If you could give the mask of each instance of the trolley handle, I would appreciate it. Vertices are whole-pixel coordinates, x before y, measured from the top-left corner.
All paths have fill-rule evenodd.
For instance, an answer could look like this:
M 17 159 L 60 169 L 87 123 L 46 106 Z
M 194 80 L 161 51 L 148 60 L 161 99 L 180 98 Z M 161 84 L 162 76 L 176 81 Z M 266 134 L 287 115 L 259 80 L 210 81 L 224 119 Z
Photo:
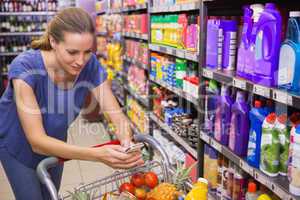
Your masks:
M 48 174 L 48 169 L 49 169 L 63 163 L 64 162 L 69 160 L 55 157 L 49 157 L 44 159 L 38 164 L 36 171 L 40 182 L 45 185 L 49 192 L 52 200 L 59 200 L 58 193 L 49 173 Z M 164 172 L 167 179 L 168 180 L 169 179 L 168 174 L 168 169 L 169 169 L 171 165 L 167 154 L 158 141 L 151 136 L 150 135 L 140 134 L 134 134 L 134 141 L 139 142 L 143 142 L 148 144 L 154 149 L 158 151 L 161 156 L 163 160 L 162 161 L 165 167 Z M 114 140 L 109 142 L 94 146 L 92 147 L 99 147 L 107 145 L 118 145 L 121 143 L 117 140 Z

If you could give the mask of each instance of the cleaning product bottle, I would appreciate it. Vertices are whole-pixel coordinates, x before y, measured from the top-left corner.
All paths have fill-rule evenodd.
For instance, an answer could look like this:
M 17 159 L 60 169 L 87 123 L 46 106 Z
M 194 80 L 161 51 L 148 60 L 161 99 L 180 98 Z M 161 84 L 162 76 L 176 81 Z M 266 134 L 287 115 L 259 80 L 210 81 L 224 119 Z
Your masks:
M 254 70 L 255 62 L 255 44 L 256 38 L 258 31 L 258 21 L 262 12 L 263 12 L 264 6 L 261 4 L 252 4 L 249 9 L 246 5 L 244 13 L 244 25 L 243 32 L 245 32 L 242 37 L 242 41 L 239 50 L 237 71 L 237 75 L 238 75 L 246 79 L 251 80 L 253 79 Z M 250 14 L 252 14 L 251 19 L 249 19 Z M 240 63 L 242 63 L 241 67 L 239 67 Z
M 186 200 L 207 200 L 208 188 L 208 182 L 207 180 L 203 178 L 199 178 L 196 184 L 194 184 L 192 189 L 187 195 L 185 199 Z
M 214 69 L 218 69 L 217 68 L 221 69 L 222 61 L 222 54 L 223 34 L 223 29 L 221 29 L 222 20 L 214 19 L 208 19 L 207 22 L 207 34 L 206 53 L 206 63 L 207 67 Z
M 289 14 L 290 17 L 288 23 L 288 28 L 287 32 L 286 39 L 282 45 L 280 51 L 279 63 L 278 80 L 278 86 L 287 89 L 292 90 L 298 92 L 300 91 L 300 78 L 299 74 L 300 66 L 300 12 L 298 11 L 296 12 L 294 11 Z
M 231 109 L 233 102 L 233 101 L 230 95 L 230 89 L 227 85 L 222 85 L 221 90 L 221 94 L 219 100 L 217 112 L 216 111 L 215 129 L 214 134 L 215 132 L 215 138 L 222 144 L 227 146 L 229 141 L 230 119 L 231 121 Z
M 206 90 L 207 103 L 206 107 L 207 115 L 205 119 L 205 123 L 204 124 L 206 132 L 210 134 L 211 135 L 213 135 L 214 131 L 215 112 L 215 111 L 217 107 L 217 101 L 219 94 L 219 90 L 217 82 L 214 80 L 210 80 L 207 85 Z
M 248 146 L 247 161 L 250 165 L 254 167 L 259 168 L 260 156 L 260 148 L 262 129 L 262 125 L 264 120 L 267 115 L 265 111 L 262 107 L 262 102 L 258 100 L 256 100 L 254 104 L 254 106 L 249 113 L 250 125 L 249 141 Z
M 249 182 L 248 185 L 248 190 L 246 194 L 246 200 L 256 200 L 258 197 L 256 184 L 253 182 Z
M 276 119 L 277 117 L 275 113 L 270 113 L 265 119 L 262 126 L 261 150 L 260 161 L 260 170 L 264 172 L 266 174 L 273 177 L 278 175 L 279 171 L 279 156 L 280 146 L 279 141 L 278 132 L 275 128 Z
M 275 3 L 267 3 L 264 10 L 261 14 L 258 22 L 257 23 L 258 30 L 257 31 L 255 46 L 255 57 L 254 76 L 252 77 L 252 81 L 259 84 L 269 87 L 277 86 L 278 70 L 279 54 L 281 38 L 281 31 L 282 21 L 280 13 L 276 8 Z
M 288 157 L 289 153 L 290 135 L 290 127 L 292 126 L 287 126 L 287 114 L 283 114 L 279 116 L 278 115 L 276 126 L 279 136 L 280 147 L 279 164 L 279 174 L 283 176 L 285 176 L 287 175 Z
M 183 87 L 183 79 L 186 75 L 187 71 L 187 60 L 176 58 L 176 87 L 182 89 Z
M 249 106 L 246 102 L 245 97 L 245 95 L 243 91 L 238 91 L 236 97 L 236 101 L 233 105 L 231 111 L 231 125 L 229 139 L 229 147 L 233 152 L 239 156 L 243 157 L 247 156 L 247 148 L 249 136 Z
M 292 195 L 300 196 L 300 178 L 299 180 L 300 174 L 300 156 L 299 158 L 300 150 L 300 125 L 295 126 L 297 127 L 292 128 L 292 130 L 290 134 L 290 138 L 289 157 L 288 170 L 289 188 L 290 193 L 294 194 Z
M 260 195 L 257 199 L 258 200 L 272 200 L 270 196 L 266 194 L 264 194 Z
M 223 38 L 222 58 L 222 69 L 225 70 L 231 71 L 235 69 L 236 63 L 236 58 L 237 38 L 237 32 L 238 28 L 237 25 L 237 21 L 233 20 L 223 20 L 222 22 L 223 36 L 224 40 Z

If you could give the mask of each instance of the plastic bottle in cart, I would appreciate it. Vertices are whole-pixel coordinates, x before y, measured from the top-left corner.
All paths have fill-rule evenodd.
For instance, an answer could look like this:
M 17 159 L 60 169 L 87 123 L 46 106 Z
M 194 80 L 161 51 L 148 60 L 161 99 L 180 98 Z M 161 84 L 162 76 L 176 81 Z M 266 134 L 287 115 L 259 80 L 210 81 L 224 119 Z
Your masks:
M 299 74 L 300 68 L 300 11 L 292 11 L 289 15 L 290 17 L 288 23 L 288 27 L 287 32 L 286 39 L 282 45 L 280 50 L 278 76 L 278 86 L 291 90 L 298 92 L 300 91 L 300 78 Z
M 246 194 L 246 200 L 257 200 L 258 197 L 257 188 L 256 184 L 253 182 L 249 182 L 248 185 L 248 190 Z
M 260 161 L 260 170 L 264 172 L 266 174 L 273 177 L 278 175 L 279 173 L 279 154 L 280 148 L 278 132 L 275 128 L 276 119 L 277 117 L 275 113 L 270 113 L 265 119 L 262 126 L 261 150 Z
M 222 20 L 223 38 L 222 58 L 222 69 L 231 71 L 235 69 L 236 63 L 236 58 L 237 40 L 237 32 L 238 28 L 237 25 L 237 21 L 233 20 Z
M 300 196 L 300 178 L 299 180 L 300 174 L 300 129 L 300 125 L 295 126 L 297 127 L 292 128 L 290 139 L 289 156 L 288 171 L 289 185 L 289 189 L 292 194 L 298 196 Z
M 194 184 L 192 189 L 187 195 L 185 199 L 186 200 L 207 200 L 208 190 L 208 182 L 207 180 L 203 178 L 199 178 L 196 184 Z
M 233 105 L 231 111 L 231 123 L 229 139 L 229 147 L 233 152 L 239 156 L 243 157 L 247 156 L 247 148 L 249 136 L 249 106 L 246 102 L 245 97 L 245 95 L 243 91 L 238 91 L 236 97 L 236 101 Z
M 258 100 L 254 101 L 254 106 L 249 113 L 250 125 L 250 129 L 248 146 L 247 161 L 250 165 L 254 167 L 259 168 L 260 156 L 260 148 L 261 142 L 262 126 L 263 122 L 267 114 L 264 108 L 262 108 L 262 102 Z
M 269 87 L 277 86 L 278 72 L 279 52 L 280 48 L 281 36 L 282 21 L 280 13 L 276 8 L 275 3 L 267 3 L 264 10 L 261 14 L 258 22 L 257 23 L 257 32 L 255 46 L 255 55 L 254 76 L 252 77 L 252 81 L 259 84 Z

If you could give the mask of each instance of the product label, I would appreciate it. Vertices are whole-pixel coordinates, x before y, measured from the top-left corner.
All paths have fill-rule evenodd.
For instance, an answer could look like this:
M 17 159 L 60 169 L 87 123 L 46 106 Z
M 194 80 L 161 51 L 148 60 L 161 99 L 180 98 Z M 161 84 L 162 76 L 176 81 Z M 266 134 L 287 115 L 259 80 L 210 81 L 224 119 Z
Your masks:
M 229 139 L 230 137 L 229 142 L 229 147 L 233 152 L 235 148 L 236 132 L 236 115 L 234 112 L 232 115 L 231 122 L 232 124 L 230 128 Z
M 286 44 L 285 44 L 281 47 L 279 61 L 278 81 L 278 85 L 282 85 L 291 84 L 294 76 L 294 72 L 296 63 L 296 57 L 295 50 L 290 46 Z
M 250 160 L 254 159 L 256 146 L 256 139 L 257 135 L 255 131 L 255 130 L 252 129 L 250 132 L 249 139 L 248 150 L 248 154 L 247 152 L 248 159 L 252 159 Z

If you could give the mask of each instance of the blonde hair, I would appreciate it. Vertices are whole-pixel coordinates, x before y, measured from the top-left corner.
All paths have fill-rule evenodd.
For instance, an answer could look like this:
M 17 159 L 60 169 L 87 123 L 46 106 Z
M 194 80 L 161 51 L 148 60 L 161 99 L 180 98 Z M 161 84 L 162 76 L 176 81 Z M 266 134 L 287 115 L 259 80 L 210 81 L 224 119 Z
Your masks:
M 51 19 L 47 26 L 47 28 L 43 36 L 38 39 L 31 42 L 31 48 L 36 49 L 47 50 L 51 50 L 52 48 L 50 44 L 50 35 L 54 38 L 56 42 L 59 42 L 64 41 L 64 32 L 77 33 L 91 33 L 93 36 L 95 33 L 95 28 L 92 20 L 90 16 L 87 12 L 80 8 L 70 7 L 72 8 L 67 8 L 60 11 L 56 14 L 53 19 Z

